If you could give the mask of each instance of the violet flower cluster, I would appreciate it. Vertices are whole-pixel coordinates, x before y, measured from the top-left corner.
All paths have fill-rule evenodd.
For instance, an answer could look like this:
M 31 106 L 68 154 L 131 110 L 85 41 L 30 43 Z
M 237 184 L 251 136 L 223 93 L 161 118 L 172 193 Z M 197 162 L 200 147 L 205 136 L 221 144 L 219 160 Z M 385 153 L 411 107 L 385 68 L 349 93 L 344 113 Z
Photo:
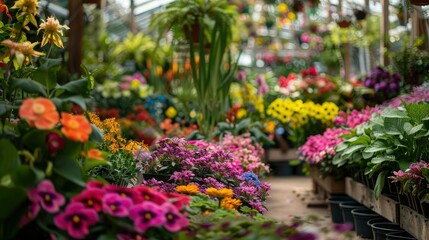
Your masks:
M 299 157 L 307 161 L 310 165 L 314 165 L 325 159 L 333 157 L 336 154 L 335 147 L 344 140 L 338 136 L 349 133 L 350 131 L 339 128 L 329 128 L 322 135 L 318 135 L 310 136 L 302 147 L 299 148 Z
M 397 107 L 402 106 L 403 102 L 412 103 L 417 103 L 425 101 L 429 101 L 429 86 L 427 85 L 425 86 L 421 86 L 413 88 L 413 90 L 411 93 L 402 95 L 395 98 L 391 100 L 382 106 L 383 108 L 388 107 Z
M 249 206 L 261 212 L 266 211 L 264 204 L 270 188 L 268 184 L 260 181 L 258 175 L 262 169 L 267 170 L 266 166 L 262 164 L 260 157 L 262 150 L 259 146 L 252 146 L 249 142 L 247 151 L 243 144 L 247 142 L 247 138 L 239 139 L 239 145 L 235 144 L 232 136 L 227 136 L 225 145 L 224 146 L 199 140 L 197 141 L 188 141 L 178 138 L 169 138 L 161 139 L 155 146 L 148 157 L 141 159 L 139 165 L 143 166 L 143 175 L 145 179 L 144 183 L 149 186 L 156 186 L 167 192 L 174 192 L 175 186 L 191 184 L 197 185 L 202 193 L 208 188 L 213 187 L 217 189 L 226 188 L 231 188 L 234 192 L 234 197 L 239 199 Z M 157 179 L 151 176 L 147 178 L 148 174 L 154 174 L 168 176 L 169 180 L 161 179 Z M 251 157 L 251 154 L 257 154 L 256 157 Z M 250 180 L 250 173 L 252 173 L 252 180 Z M 251 171 L 257 169 L 257 172 Z M 145 152 L 144 156 L 148 156 Z
M 134 188 L 124 188 L 113 185 L 103 185 L 102 183 L 94 181 L 88 182 L 85 189 L 70 199 L 67 205 L 65 197 L 56 191 L 51 181 L 47 180 L 42 180 L 37 187 L 28 190 L 28 196 L 29 202 L 28 211 L 23 215 L 20 226 L 24 227 L 41 214 L 41 209 L 50 214 L 55 214 L 53 218 L 53 225 L 61 230 L 61 236 L 76 239 L 81 239 L 85 238 L 94 239 L 99 235 L 104 234 L 112 230 L 109 226 L 116 225 L 114 235 L 115 233 L 117 239 L 136 239 L 136 237 L 141 237 L 138 239 L 145 239 L 151 235 L 148 231 L 153 228 L 159 229 L 156 231 L 167 239 L 171 232 L 178 232 L 188 226 L 188 219 L 183 215 L 184 206 L 189 204 L 190 200 L 188 196 L 182 195 L 176 193 L 170 194 L 165 193 L 140 185 Z M 125 226 L 134 226 L 133 230 Z M 118 221 L 122 222 L 122 225 L 117 225 Z M 59 234 L 60 231 L 52 231 Z M 61 210 L 64 205 L 65 209 Z
M 393 95 L 397 95 L 399 92 L 399 86 L 401 78 L 402 77 L 398 74 L 400 73 L 395 73 L 391 74 L 390 72 L 385 70 L 381 67 L 376 67 L 368 77 L 363 80 L 363 83 L 365 87 L 374 89 L 375 92 L 378 93 L 386 94 L 391 96 Z
M 411 193 L 415 194 L 422 190 L 427 190 L 427 184 L 426 177 L 429 177 L 429 176 L 425 176 L 425 171 L 422 170 L 426 168 L 426 174 L 429 167 L 429 163 L 422 160 L 420 162 L 412 163 L 409 167 L 405 172 L 401 170 L 393 172 L 393 176 L 389 176 L 388 178 L 391 179 L 393 183 L 396 182 L 400 183 L 401 187 L 401 193 Z
M 374 113 L 380 114 L 380 109 L 378 108 L 372 108 L 368 106 L 367 107 L 359 111 L 354 109 L 348 115 L 347 113 L 343 111 L 339 112 L 338 116 L 335 118 L 334 123 L 338 125 L 344 126 L 348 128 L 352 129 L 356 128 L 360 124 L 368 122 L 371 118 Z

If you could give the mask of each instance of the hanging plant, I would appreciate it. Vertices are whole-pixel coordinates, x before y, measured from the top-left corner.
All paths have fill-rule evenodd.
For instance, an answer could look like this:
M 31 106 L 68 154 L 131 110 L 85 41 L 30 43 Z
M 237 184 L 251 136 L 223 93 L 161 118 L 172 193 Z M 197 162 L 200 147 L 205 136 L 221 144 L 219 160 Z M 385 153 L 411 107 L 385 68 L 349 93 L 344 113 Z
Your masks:
M 295 0 L 293 3 L 293 10 L 296 12 L 302 12 L 304 9 L 304 5 L 302 1 L 300 0 Z
M 337 25 L 341 28 L 348 28 L 352 23 L 351 17 L 349 16 L 340 16 L 336 21 Z
M 356 20 L 361 21 L 359 20 L 363 20 L 365 19 L 367 15 L 367 11 L 364 9 L 354 9 L 353 12 L 356 19 Z

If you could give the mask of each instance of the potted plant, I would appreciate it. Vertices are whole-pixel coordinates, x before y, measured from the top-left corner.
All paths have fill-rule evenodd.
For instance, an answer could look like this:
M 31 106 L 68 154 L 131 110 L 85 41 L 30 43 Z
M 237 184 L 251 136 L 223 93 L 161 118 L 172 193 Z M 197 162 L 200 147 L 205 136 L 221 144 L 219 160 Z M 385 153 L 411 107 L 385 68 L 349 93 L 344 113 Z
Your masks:
M 363 20 L 365 19 L 367 15 L 367 11 L 365 9 L 357 8 L 353 10 L 354 15 L 356 19 L 356 20 L 361 21 L 359 20 Z
M 352 23 L 351 16 L 347 15 L 341 15 L 341 17 L 340 15 L 336 21 L 337 25 L 341 28 L 348 28 Z

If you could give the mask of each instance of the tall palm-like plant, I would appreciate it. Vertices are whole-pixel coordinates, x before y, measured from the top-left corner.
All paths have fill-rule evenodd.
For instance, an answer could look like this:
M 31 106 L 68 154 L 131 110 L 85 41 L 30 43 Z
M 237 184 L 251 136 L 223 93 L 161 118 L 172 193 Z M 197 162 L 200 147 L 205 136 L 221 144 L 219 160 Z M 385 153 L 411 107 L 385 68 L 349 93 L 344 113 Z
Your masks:
M 152 21 L 152 26 L 155 26 L 160 32 L 164 32 L 171 28 L 176 33 L 176 37 L 180 36 L 188 42 L 193 84 L 195 88 L 197 95 L 199 111 L 199 123 L 201 132 L 206 136 L 212 131 L 217 122 L 222 121 L 230 104 L 228 94 L 233 77 L 234 70 L 231 57 L 229 50 L 232 38 L 232 27 L 235 23 L 237 14 L 235 6 L 231 5 L 225 0 L 179 0 L 171 3 L 166 9 L 155 16 Z M 192 36 L 198 32 L 197 39 Z M 207 45 L 210 45 L 210 51 L 206 49 Z

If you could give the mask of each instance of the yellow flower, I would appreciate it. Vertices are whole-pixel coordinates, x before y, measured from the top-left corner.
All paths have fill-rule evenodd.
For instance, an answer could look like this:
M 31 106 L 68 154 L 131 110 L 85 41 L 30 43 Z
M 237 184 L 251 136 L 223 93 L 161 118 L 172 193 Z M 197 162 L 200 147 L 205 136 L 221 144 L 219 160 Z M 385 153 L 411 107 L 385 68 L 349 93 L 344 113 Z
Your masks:
M 296 14 L 293 12 L 289 12 L 288 15 L 288 19 L 293 21 L 294 20 L 296 19 Z
M 246 117 L 247 113 L 247 111 L 245 109 L 241 108 L 240 108 L 236 114 L 237 119 L 241 119 L 245 117 Z
M 148 95 L 148 88 L 145 84 L 144 86 L 140 87 L 139 94 L 140 97 L 142 98 L 146 98 Z
M 239 199 L 235 199 L 230 197 L 226 197 L 221 200 L 221 207 L 227 210 L 236 210 L 240 205 L 241 207 L 242 203 Z
M 6 40 L 2 41 L 2 44 L 7 46 L 9 49 L 6 54 L 7 55 L 14 58 L 19 67 L 26 64 L 31 62 L 31 56 L 38 57 L 42 56 L 45 54 L 34 50 L 34 48 L 38 43 L 39 42 L 32 43 L 28 41 L 24 42 L 20 42 L 18 43 L 14 42 L 9 39 Z
M 275 131 L 276 123 L 273 121 L 266 121 L 264 124 L 265 129 L 264 127 L 265 132 L 269 133 L 273 133 Z
M 134 79 L 134 81 L 133 79 L 130 85 L 130 87 L 133 91 L 134 90 L 138 89 L 140 85 L 140 81 L 138 79 Z
M 35 26 L 37 26 L 37 22 L 34 16 L 37 14 L 37 9 L 39 5 L 38 1 L 36 0 L 16 0 L 14 6 L 10 9 L 18 9 L 18 12 L 20 12 L 19 16 L 18 14 L 18 19 L 24 18 L 24 25 L 25 25 L 29 22 L 30 22 Z
M 46 21 L 46 22 L 42 20 L 43 22 L 41 23 L 37 32 L 39 33 L 40 29 L 44 31 L 41 47 L 45 46 L 48 42 L 52 44 L 53 43 L 59 48 L 64 48 L 63 43 L 61 39 L 61 36 L 63 36 L 63 30 L 68 30 L 69 28 L 68 26 L 64 25 L 60 25 L 58 20 L 52 17 L 48 17 Z
M 195 118 L 196 116 L 196 111 L 194 110 L 192 110 L 189 115 L 191 118 Z
M 211 187 L 211 188 L 206 189 L 206 194 L 213 197 L 219 198 L 232 197 L 233 195 L 233 190 L 226 188 L 219 189 L 219 190 L 215 188 Z
M 288 6 L 284 3 L 280 3 L 278 6 L 278 11 L 281 13 L 286 13 L 288 10 Z
M 177 186 L 176 189 L 177 192 L 180 193 L 190 195 L 198 194 L 199 193 L 199 189 L 197 185 L 193 184 L 189 184 L 187 185 Z
M 171 106 L 165 111 L 165 115 L 169 118 L 174 118 L 177 114 L 177 112 L 175 108 Z

